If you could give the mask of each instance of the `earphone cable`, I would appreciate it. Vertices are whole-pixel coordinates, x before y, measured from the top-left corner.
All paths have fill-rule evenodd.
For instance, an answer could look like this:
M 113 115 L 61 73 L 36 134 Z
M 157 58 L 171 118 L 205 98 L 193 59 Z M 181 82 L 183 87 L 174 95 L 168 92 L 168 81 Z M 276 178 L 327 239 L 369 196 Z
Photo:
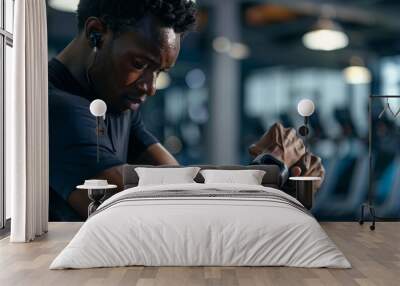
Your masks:
M 90 65 L 87 67 L 86 72 L 86 77 L 89 87 L 90 92 L 95 92 L 93 87 L 93 83 L 90 76 L 90 73 L 92 69 L 93 68 L 97 58 L 97 49 L 96 45 L 93 49 L 93 53 L 94 53 L 93 59 Z

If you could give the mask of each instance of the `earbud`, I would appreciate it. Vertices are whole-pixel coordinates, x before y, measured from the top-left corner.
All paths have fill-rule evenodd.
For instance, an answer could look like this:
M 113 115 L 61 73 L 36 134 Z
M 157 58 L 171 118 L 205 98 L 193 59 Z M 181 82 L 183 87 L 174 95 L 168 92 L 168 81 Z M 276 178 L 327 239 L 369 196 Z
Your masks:
M 102 35 L 101 33 L 97 32 L 91 32 L 89 36 L 90 40 L 91 47 L 94 49 L 94 52 L 97 52 L 97 50 L 101 41 Z
M 97 57 L 97 51 L 100 46 L 102 38 L 102 34 L 98 32 L 91 32 L 89 35 L 89 43 L 90 45 L 93 49 L 93 54 L 91 63 L 88 66 L 86 70 L 86 75 L 87 81 L 92 92 L 94 92 L 93 84 L 91 78 L 90 72 L 94 65 L 96 61 Z

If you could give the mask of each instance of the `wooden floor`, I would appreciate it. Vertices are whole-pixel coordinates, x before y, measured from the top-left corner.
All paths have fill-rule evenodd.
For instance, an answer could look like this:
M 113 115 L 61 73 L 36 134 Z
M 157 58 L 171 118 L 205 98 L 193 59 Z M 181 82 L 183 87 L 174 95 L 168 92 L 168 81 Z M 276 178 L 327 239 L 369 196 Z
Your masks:
M 348 270 L 330 269 L 311 269 L 279 267 L 135 267 L 93 269 L 85 270 L 48 270 L 49 264 L 78 230 L 81 224 L 77 223 L 51 223 L 49 233 L 41 239 L 29 244 L 10 244 L 7 238 L 0 241 L 0 285 L 5 286 L 27 285 L 31 286 L 38 285 L 132 285 L 143 286 L 164 285 L 168 286 L 191 285 L 225 285 L 230 286 L 241 285 L 245 286 L 278 285 L 347 285 L 380 285 L 385 286 L 400 285 L 400 223 L 378 223 L 376 231 L 370 231 L 367 225 L 361 226 L 356 223 L 322 223 L 323 227 L 343 252 L 352 264 L 353 268 Z

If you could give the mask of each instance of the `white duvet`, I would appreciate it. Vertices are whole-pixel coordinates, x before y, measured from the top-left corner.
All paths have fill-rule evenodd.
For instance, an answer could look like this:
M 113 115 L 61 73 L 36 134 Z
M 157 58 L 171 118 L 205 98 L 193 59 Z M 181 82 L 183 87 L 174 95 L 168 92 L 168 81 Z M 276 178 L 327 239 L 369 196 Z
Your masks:
M 193 184 L 136 187 L 124 191 L 110 198 L 101 205 L 98 212 L 87 220 L 72 240 L 51 264 L 50 269 L 108 267 L 135 265 L 158 266 L 279 266 L 351 268 L 350 264 L 313 217 L 300 209 L 283 201 L 301 204 L 293 198 L 278 190 L 261 186 L 224 184 Z M 126 200 L 120 199 L 139 192 L 153 191 L 183 190 L 205 192 L 210 188 L 220 191 L 256 190 L 265 192 L 269 195 L 282 197 L 284 200 L 239 197 L 195 197 L 149 198 Z

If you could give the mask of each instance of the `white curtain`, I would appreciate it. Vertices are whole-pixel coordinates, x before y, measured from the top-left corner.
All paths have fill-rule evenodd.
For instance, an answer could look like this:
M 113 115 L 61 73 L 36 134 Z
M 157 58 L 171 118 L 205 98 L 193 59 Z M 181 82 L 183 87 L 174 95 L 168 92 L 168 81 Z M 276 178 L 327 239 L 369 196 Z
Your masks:
M 13 94 L 6 98 L 6 187 L 11 188 L 11 242 L 27 242 L 32 240 L 46 232 L 48 228 L 48 194 L 49 190 L 48 147 L 48 77 L 47 68 L 48 60 L 46 10 L 45 0 L 16 0 L 15 4 L 14 33 L 14 49 Z

